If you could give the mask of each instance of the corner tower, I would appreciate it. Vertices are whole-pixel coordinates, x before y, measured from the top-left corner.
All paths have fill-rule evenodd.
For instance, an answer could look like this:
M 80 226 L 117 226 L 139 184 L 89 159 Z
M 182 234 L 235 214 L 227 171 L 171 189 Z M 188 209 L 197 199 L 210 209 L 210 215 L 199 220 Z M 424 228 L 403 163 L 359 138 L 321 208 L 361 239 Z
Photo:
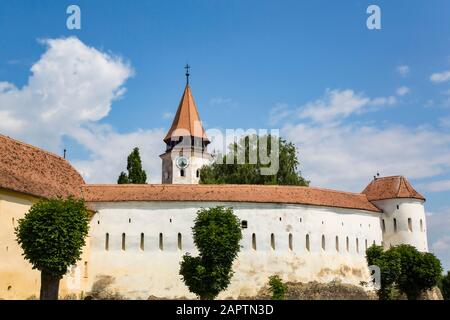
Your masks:
M 186 66 L 186 71 L 187 82 L 173 122 L 168 132 L 163 141 L 166 145 L 166 150 L 164 154 L 160 155 L 162 162 L 162 184 L 198 184 L 200 179 L 200 168 L 204 165 L 211 163 L 211 156 L 207 151 L 207 147 L 210 142 L 202 125 L 189 83 L 189 66 Z
M 420 251 L 427 252 L 428 250 L 424 204 L 425 198 L 415 190 L 405 177 L 401 176 L 392 176 L 390 177 L 376 178 L 367 186 L 363 192 L 372 203 L 383 211 L 380 218 L 380 223 L 383 234 L 383 246 L 387 249 L 392 246 L 403 244 L 408 244 L 414 246 Z

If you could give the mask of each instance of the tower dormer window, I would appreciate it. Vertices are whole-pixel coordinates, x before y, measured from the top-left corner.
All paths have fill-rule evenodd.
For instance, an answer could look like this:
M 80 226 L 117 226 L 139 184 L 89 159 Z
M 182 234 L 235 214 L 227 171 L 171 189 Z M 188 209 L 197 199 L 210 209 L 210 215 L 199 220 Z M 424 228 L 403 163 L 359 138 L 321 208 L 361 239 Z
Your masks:
M 183 169 L 180 170 L 180 175 L 181 177 L 185 177 L 185 170 Z

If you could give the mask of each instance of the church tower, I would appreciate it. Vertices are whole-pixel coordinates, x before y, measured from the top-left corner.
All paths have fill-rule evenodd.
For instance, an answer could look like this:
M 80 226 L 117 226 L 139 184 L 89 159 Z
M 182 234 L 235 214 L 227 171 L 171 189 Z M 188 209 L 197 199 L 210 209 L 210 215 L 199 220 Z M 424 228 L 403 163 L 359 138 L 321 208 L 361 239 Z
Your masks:
M 186 64 L 186 71 L 187 83 L 176 114 L 170 129 L 164 139 L 166 146 L 166 150 L 164 154 L 160 155 L 162 162 L 162 184 L 198 184 L 200 179 L 200 168 L 204 165 L 211 163 L 211 156 L 207 151 L 207 146 L 210 142 L 202 125 L 192 93 L 189 83 L 189 66 Z

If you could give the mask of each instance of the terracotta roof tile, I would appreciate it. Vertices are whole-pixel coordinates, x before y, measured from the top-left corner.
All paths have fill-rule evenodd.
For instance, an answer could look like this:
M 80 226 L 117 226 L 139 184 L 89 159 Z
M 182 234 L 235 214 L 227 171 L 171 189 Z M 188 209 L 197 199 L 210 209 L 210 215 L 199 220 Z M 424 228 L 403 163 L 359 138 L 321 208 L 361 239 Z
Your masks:
M 2 135 L 0 135 L 0 188 L 6 189 L 44 198 L 69 195 L 80 196 L 80 186 L 85 183 L 80 174 L 64 159 L 56 155 L 30 145 L 23 143 Z
M 170 141 L 172 137 L 176 137 L 185 136 L 189 135 L 195 137 L 199 137 L 208 140 L 204 129 L 202 125 L 196 105 L 189 85 L 187 84 L 182 97 L 176 114 L 171 127 L 168 132 L 164 139 L 165 143 L 166 142 Z
M 402 198 L 412 198 L 416 199 L 425 200 L 425 198 L 413 188 L 406 178 L 402 176 L 393 176 L 387 177 L 378 178 L 374 180 L 366 187 L 362 193 L 366 195 L 369 201 L 373 201 L 389 199 Z
M 284 186 L 244 185 L 85 185 L 82 189 L 83 195 L 86 201 L 91 202 L 148 201 L 200 201 L 223 202 L 242 202 L 299 204 L 345 208 L 358 209 L 376 212 L 381 212 L 367 198 L 364 194 L 353 193 L 306 187 Z

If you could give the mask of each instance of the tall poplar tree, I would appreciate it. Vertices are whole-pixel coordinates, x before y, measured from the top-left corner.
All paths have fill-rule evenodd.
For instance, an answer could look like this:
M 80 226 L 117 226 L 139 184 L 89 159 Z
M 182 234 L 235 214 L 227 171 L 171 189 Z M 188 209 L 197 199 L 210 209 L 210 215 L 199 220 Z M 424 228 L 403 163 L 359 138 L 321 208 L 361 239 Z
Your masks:
M 145 171 L 142 167 L 142 163 L 139 152 L 139 148 L 135 147 L 128 157 L 127 162 L 127 168 L 128 174 L 122 171 L 118 179 L 118 184 L 146 184 L 147 179 L 147 175 Z

